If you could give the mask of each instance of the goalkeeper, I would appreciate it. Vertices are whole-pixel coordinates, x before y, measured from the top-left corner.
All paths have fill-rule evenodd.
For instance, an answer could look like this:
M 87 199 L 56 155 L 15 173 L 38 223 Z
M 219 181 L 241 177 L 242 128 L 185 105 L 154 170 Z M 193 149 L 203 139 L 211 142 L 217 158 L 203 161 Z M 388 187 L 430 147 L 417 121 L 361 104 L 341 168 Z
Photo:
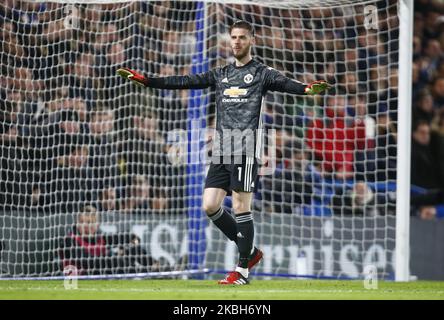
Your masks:
M 234 63 L 219 67 L 201 74 L 182 76 L 156 77 L 147 77 L 127 68 L 118 69 L 117 74 L 142 86 L 163 89 L 200 89 L 212 87 L 216 94 L 216 135 L 218 143 L 213 146 L 212 161 L 207 175 L 203 197 L 203 209 L 216 226 L 231 240 L 237 244 L 239 255 L 239 262 L 234 271 L 229 273 L 219 284 L 230 284 L 243 285 L 249 283 L 249 270 L 262 259 L 263 252 L 254 246 L 254 228 L 251 206 L 258 167 L 258 160 L 261 153 L 260 139 L 255 143 L 241 143 L 251 138 L 251 133 L 261 129 L 261 121 L 262 101 L 267 91 L 277 91 L 295 94 L 316 94 L 328 89 L 329 84 L 322 80 L 307 84 L 293 80 L 253 59 L 251 55 L 251 49 L 255 42 L 254 31 L 250 23 L 243 21 L 237 21 L 230 27 L 231 47 L 235 59 Z M 226 194 L 231 194 L 235 218 L 221 207 Z M 233 135 L 241 131 L 240 139 Z

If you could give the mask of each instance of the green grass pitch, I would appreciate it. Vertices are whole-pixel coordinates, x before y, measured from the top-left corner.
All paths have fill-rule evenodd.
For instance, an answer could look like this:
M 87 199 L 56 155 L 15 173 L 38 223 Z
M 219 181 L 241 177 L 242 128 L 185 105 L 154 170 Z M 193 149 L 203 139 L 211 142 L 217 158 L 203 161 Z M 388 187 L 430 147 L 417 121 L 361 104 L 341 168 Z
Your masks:
M 444 282 L 419 281 L 403 283 L 384 281 L 378 281 L 378 289 L 365 289 L 362 281 L 307 280 L 253 280 L 251 284 L 246 286 L 221 286 L 214 280 L 101 280 L 97 281 L 89 280 L 79 280 L 77 289 L 66 290 L 63 281 L 53 280 L 51 281 L 0 281 L 0 299 L 27 299 L 40 300 L 55 299 L 59 300 L 82 299 L 103 299 L 134 300 L 139 299 L 154 300 L 194 300 L 271 300 L 275 299 L 284 300 L 341 299 L 377 300 L 422 299 L 430 300 L 435 299 L 444 300 Z

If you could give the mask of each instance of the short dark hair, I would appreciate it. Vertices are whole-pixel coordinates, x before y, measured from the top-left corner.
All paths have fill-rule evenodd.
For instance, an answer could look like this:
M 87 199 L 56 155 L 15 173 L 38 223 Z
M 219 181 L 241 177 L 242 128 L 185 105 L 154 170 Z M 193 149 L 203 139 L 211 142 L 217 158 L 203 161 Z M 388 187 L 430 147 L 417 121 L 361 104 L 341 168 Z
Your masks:
M 421 119 L 418 120 L 413 122 L 413 126 L 412 131 L 413 133 L 417 131 L 420 126 L 427 125 L 429 127 L 430 127 L 430 123 L 427 120 Z
M 86 204 L 81 207 L 79 212 L 77 216 L 78 218 L 81 216 L 96 216 L 97 218 L 97 208 L 92 204 Z
M 252 25 L 248 22 L 244 20 L 239 20 L 235 22 L 230 26 L 229 30 L 230 36 L 232 31 L 235 28 L 239 28 L 247 30 L 251 35 L 252 36 L 254 37 L 254 29 Z

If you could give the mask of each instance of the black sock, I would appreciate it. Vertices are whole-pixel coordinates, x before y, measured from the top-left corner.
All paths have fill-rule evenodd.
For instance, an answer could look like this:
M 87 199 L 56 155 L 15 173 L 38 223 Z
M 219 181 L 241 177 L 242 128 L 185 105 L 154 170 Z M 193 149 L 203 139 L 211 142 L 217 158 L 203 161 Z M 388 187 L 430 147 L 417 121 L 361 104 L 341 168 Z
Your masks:
M 254 233 L 254 226 L 252 214 L 251 212 L 247 212 L 236 215 L 237 227 L 238 231 L 237 236 L 237 242 L 239 250 L 239 262 L 238 266 L 242 268 L 247 268 L 250 255 L 253 247 Z
M 236 243 L 237 243 L 237 225 L 236 221 L 232 215 L 228 212 L 220 208 L 220 209 L 213 214 L 212 214 L 208 216 L 213 222 L 228 238 Z

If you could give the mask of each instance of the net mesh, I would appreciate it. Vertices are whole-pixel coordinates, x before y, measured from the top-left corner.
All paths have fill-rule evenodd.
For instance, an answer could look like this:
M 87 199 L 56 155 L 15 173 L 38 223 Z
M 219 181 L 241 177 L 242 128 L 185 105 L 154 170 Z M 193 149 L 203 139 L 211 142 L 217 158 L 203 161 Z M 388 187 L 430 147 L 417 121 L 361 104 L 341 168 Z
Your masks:
M 84 274 L 115 274 L 190 269 L 190 250 L 196 250 L 203 267 L 218 271 L 232 269 L 237 259 L 237 250 L 199 211 L 206 166 L 197 166 L 197 172 L 190 171 L 190 163 L 176 160 L 186 153 L 191 129 L 214 128 L 215 106 L 211 90 L 159 90 L 140 88 L 117 77 L 115 69 L 125 66 L 151 76 L 183 75 L 233 62 L 229 44 L 228 26 L 240 18 L 252 22 L 256 32 L 255 59 L 305 83 L 323 78 L 334 85 L 329 94 L 311 97 L 274 93 L 266 95 L 263 117 L 265 128 L 275 130 L 275 158 L 266 152 L 264 160 L 275 163 L 273 173 L 261 176 L 253 202 L 256 225 L 256 244 L 265 250 L 264 262 L 254 271 L 268 275 L 291 275 L 360 277 L 366 264 L 374 264 L 383 277 L 392 276 L 395 240 L 395 202 L 398 47 L 398 1 L 286 1 L 278 2 L 216 1 L 212 2 L 166 1 L 133 2 L 81 1 L 71 4 L 5 0 L 0 4 L 1 46 L 0 54 L 2 74 L 0 91 L 2 107 L 0 117 L 1 159 L 0 270 L 6 276 L 62 275 L 64 266 L 74 265 Z M 199 135 L 200 149 L 210 148 L 212 130 Z M 231 199 L 227 198 L 223 206 L 231 211 Z

